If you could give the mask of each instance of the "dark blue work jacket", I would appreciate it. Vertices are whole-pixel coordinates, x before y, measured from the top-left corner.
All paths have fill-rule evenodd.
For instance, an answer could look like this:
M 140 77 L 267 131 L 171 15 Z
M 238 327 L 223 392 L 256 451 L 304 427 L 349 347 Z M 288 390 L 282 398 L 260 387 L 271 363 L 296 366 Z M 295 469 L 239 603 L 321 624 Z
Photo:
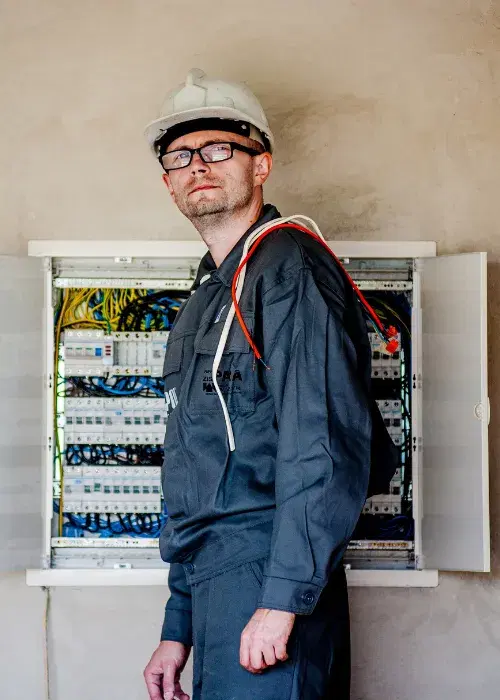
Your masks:
M 169 337 L 164 366 L 164 379 L 168 413 L 162 483 L 169 519 L 159 541 L 163 559 L 171 563 L 169 580 L 170 592 L 162 638 L 189 643 L 191 600 L 185 572 L 193 572 L 196 551 L 220 552 L 220 543 L 240 538 L 265 540 L 268 557 L 259 607 L 311 613 L 331 572 L 340 562 L 365 502 L 369 480 L 372 416 L 369 397 L 370 351 L 365 318 L 344 273 L 319 243 L 306 234 L 286 228 L 269 234 L 249 261 L 240 306 L 250 333 L 270 370 L 257 361 L 235 317 L 217 375 L 230 415 L 237 450 L 230 452 L 222 408 L 212 380 L 213 359 L 231 302 L 231 285 L 248 234 L 258 226 L 280 216 L 275 207 L 266 204 L 261 218 L 237 243 L 217 269 L 209 252 L 202 259 L 191 296 L 180 308 Z

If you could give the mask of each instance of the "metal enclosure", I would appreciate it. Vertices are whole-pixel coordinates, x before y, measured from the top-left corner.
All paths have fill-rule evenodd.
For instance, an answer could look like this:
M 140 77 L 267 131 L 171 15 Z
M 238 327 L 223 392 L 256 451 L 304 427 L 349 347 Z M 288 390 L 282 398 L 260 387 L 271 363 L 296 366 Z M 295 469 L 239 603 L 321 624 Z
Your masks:
M 413 424 L 415 468 L 413 472 L 416 570 L 394 571 L 374 568 L 347 572 L 351 585 L 396 586 L 428 586 L 437 584 L 437 569 L 489 570 L 487 429 L 486 312 L 485 253 L 435 258 L 435 243 L 411 243 L 331 241 L 331 247 L 341 258 L 414 260 L 414 316 L 412 320 Z M 32 567 L 26 578 L 31 585 L 166 585 L 167 567 L 148 568 L 147 558 L 129 570 L 117 566 L 116 570 L 88 570 L 83 562 L 71 569 L 50 570 L 52 499 L 52 436 L 53 394 L 50 374 L 53 352 L 52 281 L 51 263 L 55 260 L 68 278 L 141 278 L 134 260 L 147 261 L 140 265 L 146 279 L 156 279 L 165 260 L 171 261 L 163 276 L 185 278 L 184 272 L 207 250 L 201 242 L 163 241 L 94 241 L 91 248 L 88 241 L 37 241 L 30 243 L 30 254 L 39 259 L 1 259 L 2 311 L 7 334 L 2 334 L 2 438 L 0 446 L 0 512 L 4 555 L 1 563 L 12 568 Z

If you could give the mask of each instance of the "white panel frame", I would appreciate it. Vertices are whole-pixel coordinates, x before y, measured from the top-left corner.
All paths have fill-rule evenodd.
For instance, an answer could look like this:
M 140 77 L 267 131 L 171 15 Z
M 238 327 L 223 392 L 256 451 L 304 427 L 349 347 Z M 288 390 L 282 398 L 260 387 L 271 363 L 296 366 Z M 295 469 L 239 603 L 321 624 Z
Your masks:
M 207 251 L 206 245 L 200 240 L 173 240 L 149 241 L 119 240 L 115 241 L 97 240 L 33 240 L 28 242 L 28 255 L 40 257 L 71 257 L 96 258 L 109 257 L 115 259 L 131 257 L 132 258 L 201 258 Z M 436 256 L 436 243 L 427 241 L 371 241 L 327 240 L 328 244 L 338 257 L 369 258 L 405 258 L 410 259 Z
M 109 570 L 87 569 L 49 569 L 27 570 L 26 575 L 27 586 L 158 586 L 168 587 L 168 564 L 164 568 L 152 569 L 121 569 Z M 347 579 L 349 587 L 370 587 L 423 588 L 436 587 L 438 583 L 438 571 L 424 571 L 360 570 L 346 569 Z
M 44 322 L 43 335 L 44 357 L 44 375 L 43 380 L 45 396 L 44 405 L 44 452 L 42 482 L 43 489 L 42 496 L 42 513 L 43 519 L 42 542 L 42 567 L 50 567 L 51 557 L 51 546 L 53 511 L 53 481 L 55 438 L 53 429 L 54 403 L 53 387 L 58 378 L 54 376 L 54 318 L 52 276 L 52 259 L 46 256 L 43 261 L 44 273 L 44 301 L 43 316 Z
M 412 376 L 411 400 L 412 432 L 412 507 L 414 523 L 414 549 L 416 570 L 421 570 L 424 565 L 422 554 L 422 514 L 423 510 L 422 463 L 422 348 L 421 344 L 422 334 L 422 315 L 420 275 L 416 273 L 413 279 L 411 330 Z

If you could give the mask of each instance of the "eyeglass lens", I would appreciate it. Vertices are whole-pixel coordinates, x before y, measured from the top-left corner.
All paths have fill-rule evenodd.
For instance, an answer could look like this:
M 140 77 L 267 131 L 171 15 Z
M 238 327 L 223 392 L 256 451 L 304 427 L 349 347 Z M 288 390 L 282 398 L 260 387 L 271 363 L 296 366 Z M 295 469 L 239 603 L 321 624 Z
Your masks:
M 177 169 L 187 167 L 191 162 L 194 153 L 198 152 L 202 160 L 207 163 L 212 163 L 226 160 L 232 158 L 232 146 L 228 143 L 216 143 L 209 144 L 199 149 L 187 150 L 178 150 L 165 153 L 162 158 L 163 165 L 166 170 Z

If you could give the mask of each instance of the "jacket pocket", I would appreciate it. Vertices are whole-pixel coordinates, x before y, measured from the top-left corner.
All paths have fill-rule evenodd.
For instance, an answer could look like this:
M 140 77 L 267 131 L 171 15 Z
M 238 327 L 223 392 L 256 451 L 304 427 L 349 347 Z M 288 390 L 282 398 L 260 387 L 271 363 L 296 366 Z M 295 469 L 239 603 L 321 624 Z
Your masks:
M 168 342 L 167 345 L 162 374 L 164 383 L 164 389 L 166 405 L 165 410 L 167 418 L 178 405 L 181 388 L 183 371 L 182 365 L 184 352 L 183 350 L 186 336 L 183 336 Z
M 236 319 L 234 319 L 218 368 L 216 378 L 230 414 L 241 414 L 250 413 L 255 410 L 256 394 L 256 373 L 253 352 Z M 198 331 L 194 343 L 194 349 L 196 360 L 188 400 L 189 411 L 193 413 L 221 412 L 221 407 L 212 374 L 213 364 L 223 327 L 223 321 L 215 324 L 205 325 Z M 245 322 L 251 335 L 253 330 L 253 316 L 246 315 Z
M 264 571 L 264 566 L 268 558 L 260 558 L 260 559 L 248 562 L 247 562 L 246 566 L 248 570 L 257 584 L 260 589 L 263 583 Z
M 197 509 L 199 500 L 198 487 L 194 476 L 192 464 L 187 463 L 186 456 L 185 440 L 178 426 L 179 412 L 178 405 L 183 401 L 184 383 L 187 371 L 185 364 L 189 359 L 190 347 L 194 333 L 186 333 L 179 337 L 169 337 L 162 371 L 164 384 L 166 425 L 164 447 L 164 458 L 162 470 L 162 488 L 169 515 L 173 522 L 187 517 Z

